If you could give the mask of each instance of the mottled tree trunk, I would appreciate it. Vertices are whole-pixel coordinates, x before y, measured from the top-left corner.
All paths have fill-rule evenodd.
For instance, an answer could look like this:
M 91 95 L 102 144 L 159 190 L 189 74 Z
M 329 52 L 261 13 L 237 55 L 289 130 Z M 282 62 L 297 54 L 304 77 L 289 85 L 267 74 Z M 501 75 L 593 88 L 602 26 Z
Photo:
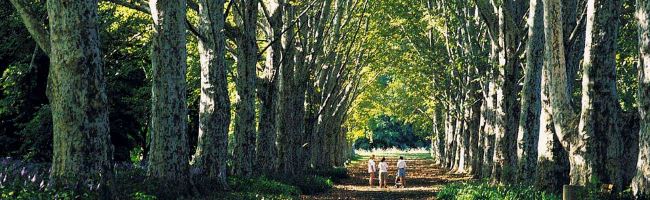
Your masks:
M 278 133 L 278 96 L 279 91 L 277 78 L 278 72 L 282 63 L 282 45 L 280 41 L 282 37 L 282 17 L 283 11 L 282 7 L 283 1 L 269 1 L 268 8 L 271 15 L 269 19 L 269 27 L 267 31 L 270 33 L 268 40 L 271 44 L 271 48 L 267 50 L 267 56 L 263 76 L 260 80 L 259 87 L 257 93 L 260 100 L 259 116 L 258 121 L 258 135 L 256 145 L 256 161 L 261 165 L 257 166 L 262 174 L 269 174 L 274 173 L 278 163 L 277 157 L 278 151 L 276 144 Z
M 494 130 L 495 116 L 496 92 L 495 92 L 493 79 L 490 78 L 493 73 L 488 73 L 489 78 L 486 84 L 487 88 L 485 100 L 485 110 L 481 114 L 482 120 L 484 124 L 484 128 L 482 136 L 483 140 L 482 146 L 483 152 L 482 177 L 491 177 L 493 164 L 494 146 L 495 139 Z
M 638 78 L 639 84 L 638 96 L 639 100 L 640 125 L 639 138 L 639 153 L 636 168 L 636 175 L 633 180 L 631 187 L 634 195 L 639 197 L 641 196 L 650 197 L 650 21 L 650 2 L 647 0 L 637 0 L 636 14 L 638 26 L 639 52 Z
M 237 93 L 237 97 L 235 105 L 235 130 L 233 155 L 234 159 L 232 164 L 234 174 L 249 178 L 253 172 L 255 156 L 256 129 L 255 122 L 255 101 L 257 52 L 258 52 L 256 39 L 257 33 L 257 26 L 258 0 L 238 0 L 237 4 L 238 14 L 235 14 L 237 24 L 240 28 L 241 33 L 236 39 L 238 46 L 237 54 L 238 55 L 236 85 Z
M 295 54 L 294 32 L 293 29 L 283 35 L 282 44 L 284 48 L 283 61 L 279 71 L 279 89 L 280 95 L 279 99 L 278 132 L 278 146 L 279 154 L 278 156 L 280 165 L 278 170 L 282 173 L 290 176 L 294 174 L 297 170 L 294 162 L 297 157 L 297 141 L 298 134 L 293 126 L 295 118 L 295 109 L 300 109 L 294 107 L 294 94 L 294 70 L 295 64 L 294 60 Z M 285 21 L 291 21 L 294 16 L 294 7 L 288 3 L 282 5 L 286 11 Z M 291 24 L 288 24 L 283 28 L 287 29 L 291 27 L 292 28 Z
M 444 120 L 442 110 L 438 104 L 435 108 L 433 119 L 433 126 L 432 151 L 434 160 L 437 165 L 443 165 L 445 156 L 445 143 L 444 124 Z
M 52 111 L 53 129 L 53 151 L 52 168 L 50 176 L 54 187 L 67 187 L 79 191 L 88 190 L 88 183 L 94 186 L 89 190 L 99 190 L 104 198 L 109 198 L 112 173 L 112 147 L 110 142 L 107 100 L 105 89 L 106 85 L 99 46 L 100 42 L 97 27 L 97 1 L 92 0 L 70 2 L 54 1 L 47 1 L 47 6 L 50 28 L 50 38 L 51 50 L 47 50 L 50 54 L 51 69 L 49 75 L 51 79 L 49 86 L 51 90 L 50 101 Z
M 583 64 L 582 99 L 582 106 L 578 137 L 575 144 L 576 150 L 585 153 L 585 161 L 577 160 L 571 172 L 571 183 L 584 185 L 592 181 L 614 184 L 616 190 L 622 190 L 622 162 L 623 146 L 619 126 L 621 113 L 616 86 L 616 42 L 618 31 L 618 17 L 620 1 L 616 0 L 589 0 L 587 4 L 586 46 Z
M 309 22 L 309 18 L 306 14 L 300 17 L 300 24 L 299 28 L 300 34 L 300 52 L 296 59 L 294 83 L 294 89 L 292 94 L 293 98 L 294 118 L 293 123 L 296 134 L 299 134 L 295 137 L 297 144 L 296 149 L 298 158 L 294 162 L 297 170 L 306 170 L 309 157 L 308 145 L 310 136 L 306 131 L 306 92 L 309 82 L 309 78 L 311 71 L 307 63 L 307 57 L 310 52 L 308 46 L 310 38 L 307 37 L 310 36 L 308 26 Z
M 542 108 L 540 118 L 539 117 L 540 122 L 539 135 L 537 149 L 538 153 L 537 160 L 537 169 L 534 175 L 535 186 L 545 191 L 556 193 L 561 193 L 563 184 L 568 184 L 569 180 L 568 176 L 569 172 L 569 164 L 567 151 L 564 149 L 555 133 L 555 129 L 552 116 L 551 100 L 549 98 L 550 87 L 547 68 L 550 66 L 544 66 L 544 70 L 542 70 L 541 91 L 541 102 Z
M 524 13 L 526 2 L 509 0 L 500 2 L 500 5 L 496 5 L 497 19 L 498 24 L 495 33 L 498 34 L 497 41 L 492 43 L 499 45 L 491 47 L 496 49 L 498 59 L 498 63 L 496 72 L 496 108 L 494 128 L 495 138 L 495 148 L 494 163 L 492 173 L 492 180 L 498 182 L 507 183 L 512 182 L 515 178 L 516 166 L 516 143 L 519 117 L 519 105 L 517 98 L 519 89 L 517 83 L 519 72 L 519 54 L 518 47 L 521 42 L 521 26 L 518 22 L 523 21 Z
M 148 175 L 151 180 L 158 184 L 159 190 L 167 195 L 186 194 L 188 190 L 189 156 L 189 149 L 186 132 L 187 118 L 186 89 L 186 30 L 185 26 L 186 4 L 184 0 L 177 1 L 167 0 L 153 0 L 149 2 L 154 23 L 154 35 L 152 39 L 152 106 L 151 139 L 150 143 Z
M 518 181 L 524 183 L 532 183 L 534 180 L 529 177 L 534 177 L 537 161 L 537 151 L 540 126 L 541 100 L 541 73 L 543 65 L 544 32 L 543 9 L 542 0 L 532 0 L 530 3 L 530 10 L 528 20 L 528 41 L 527 41 L 525 74 L 522 92 L 521 105 L 521 112 L 519 120 L 519 129 L 517 139 L 518 177 Z
M 227 154 L 228 134 L 231 117 L 230 108 L 230 101 L 228 93 L 226 73 L 227 69 L 225 61 L 225 36 L 224 32 L 225 18 L 223 10 L 225 1 L 221 0 L 210 1 L 208 0 L 199 0 L 200 32 L 205 37 L 199 40 L 199 48 L 201 68 L 201 92 L 199 110 L 199 131 L 197 147 L 194 157 L 194 167 L 199 168 L 199 173 L 193 175 L 199 184 L 204 184 L 213 185 L 213 181 L 222 189 L 226 188 L 227 169 L 226 168 Z M 203 180 L 209 181 L 205 183 L 201 183 Z

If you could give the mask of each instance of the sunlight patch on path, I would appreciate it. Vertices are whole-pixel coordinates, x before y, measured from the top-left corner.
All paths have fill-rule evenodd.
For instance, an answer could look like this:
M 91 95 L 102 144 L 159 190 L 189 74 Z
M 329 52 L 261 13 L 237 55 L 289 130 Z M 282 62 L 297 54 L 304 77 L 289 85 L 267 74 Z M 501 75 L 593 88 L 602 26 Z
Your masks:
M 324 194 L 309 196 L 303 196 L 302 199 L 434 199 L 437 192 L 445 185 L 451 182 L 455 182 L 471 180 L 469 176 L 462 174 L 452 174 L 443 169 L 438 166 L 434 165 L 428 153 L 416 152 L 373 152 L 371 153 L 363 152 L 357 160 L 350 163 L 348 170 L 349 178 L 336 185 L 331 191 Z M 387 180 L 388 188 L 377 188 L 378 182 L 376 180 L 373 187 L 368 186 L 367 160 L 370 154 L 375 154 L 377 163 L 382 157 L 386 157 L 389 167 L 389 176 Z M 407 164 L 407 188 L 396 188 L 394 185 L 397 158 L 401 155 L 405 157 Z

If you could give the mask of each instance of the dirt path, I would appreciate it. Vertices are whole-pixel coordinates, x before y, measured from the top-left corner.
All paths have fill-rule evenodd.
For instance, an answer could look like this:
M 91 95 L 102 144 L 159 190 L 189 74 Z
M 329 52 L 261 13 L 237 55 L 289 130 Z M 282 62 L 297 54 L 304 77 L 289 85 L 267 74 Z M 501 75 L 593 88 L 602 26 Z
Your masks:
M 363 156 L 357 161 L 351 163 L 348 167 L 348 171 L 350 178 L 343 180 L 340 184 L 336 184 L 330 192 L 314 196 L 303 196 L 302 199 L 434 199 L 437 192 L 442 186 L 450 182 L 468 180 L 471 178 L 460 174 L 451 174 L 437 166 L 434 165 L 432 160 L 424 154 L 405 154 L 407 165 L 407 173 L 406 188 L 395 188 L 394 182 L 396 173 L 396 169 L 397 155 L 385 155 L 389 166 L 389 177 L 387 182 L 390 187 L 381 189 L 377 187 L 378 180 L 371 189 L 368 185 L 368 181 L 367 164 L 368 156 Z M 377 155 L 375 160 L 378 164 L 383 155 Z

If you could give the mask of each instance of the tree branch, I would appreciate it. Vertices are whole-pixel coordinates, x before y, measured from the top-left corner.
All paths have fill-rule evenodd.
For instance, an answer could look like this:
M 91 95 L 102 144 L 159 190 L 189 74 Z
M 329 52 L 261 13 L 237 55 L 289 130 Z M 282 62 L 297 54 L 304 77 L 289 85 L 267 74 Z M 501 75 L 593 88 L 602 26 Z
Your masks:
M 49 34 L 45 27 L 45 23 L 42 22 L 46 20 L 40 19 L 32 10 L 28 9 L 28 5 L 31 3 L 27 0 L 9 0 L 16 9 L 28 31 L 33 38 L 41 49 L 49 56 L 50 52 L 50 41 Z

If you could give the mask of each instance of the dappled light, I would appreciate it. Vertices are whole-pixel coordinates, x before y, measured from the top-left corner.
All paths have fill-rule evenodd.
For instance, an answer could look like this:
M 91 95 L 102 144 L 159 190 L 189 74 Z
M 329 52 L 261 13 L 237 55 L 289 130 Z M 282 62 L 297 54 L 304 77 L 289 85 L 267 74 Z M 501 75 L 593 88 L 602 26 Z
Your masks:
M 529 199 L 558 200 L 564 195 L 586 200 L 648 199 L 650 190 L 650 0 L 113 0 L 12 0 L 0 2 L 0 120 L 0 199 L 481 199 Z M 378 179 L 386 180 L 387 188 L 378 188 Z

